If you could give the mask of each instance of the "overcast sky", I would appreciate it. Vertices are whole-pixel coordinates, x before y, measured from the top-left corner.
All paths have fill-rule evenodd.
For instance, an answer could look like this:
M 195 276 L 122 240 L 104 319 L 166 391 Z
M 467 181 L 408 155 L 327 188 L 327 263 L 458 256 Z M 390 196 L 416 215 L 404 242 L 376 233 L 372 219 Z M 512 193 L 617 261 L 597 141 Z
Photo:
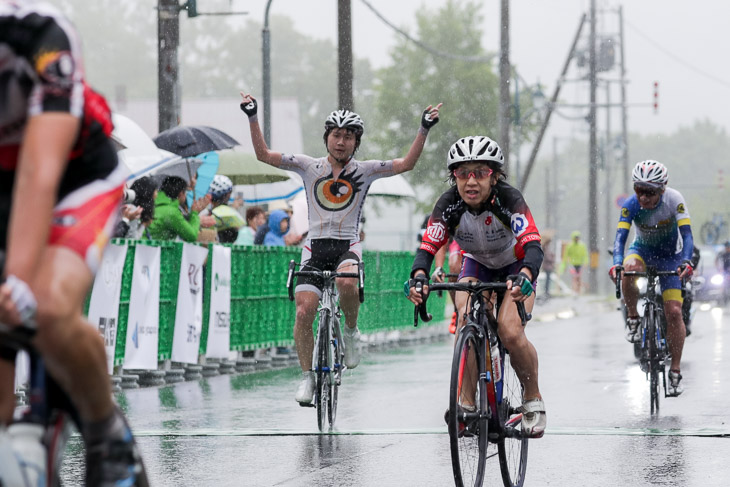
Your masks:
M 620 2 L 616 0 L 597 0 L 599 8 L 615 10 L 618 5 L 623 4 L 629 103 L 648 105 L 632 107 L 629 112 L 629 130 L 645 133 L 668 132 L 706 117 L 730 130 L 730 62 L 727 57 L 730 44 L 730 2 L 715 0 L 636 0 Z M 580 18 L 590 5 L 589 0 L 512 0 L 511 5 L 511 60 L 528 83 L 542 82 L 546 96 L 551 94 L 566 58 Z M 352 0 L 353 48 L 356 57 L 367 57 L 377 68 L 388 63 L 388 50 L 394 46 L 397 34 L 374 15 L 361 0 Z M 293 18 L 298 29 L 311 36 L 336 40 L 337 0 L 272 0 L 270 14 L 286 14 Z M 392 23 L 415 32 L 415 14 L 425 4 L 430 10 L 444 4 L 446 0 L 367 0 L 370 4 Z M 499 0 L 484 1 L 485 35 L 483 46 L 494 53 L 499 49 Z M 561 100 L 572 103 L 586 102 L 588 96 L 587 83 L 567 83 L 561 93 Z M 267 0 L 233 0 L 232 7 L 236 10 L 247 10 L 253 18 L 262 21 Z M 617 15 L 605 13 L 598 27 L 599 33 L 618 33 Z M 567 123 L 556 118 L 554 130 L 561 132 L 578 132 L 584 129 L 575 123 Z M 654 81 L 659 82 L 659 110 L 656 115 L 651 107 Z M 228 5 L 227 0 L 198 0 L 199 10 L 206 11 L 206 5 Z M 619 127 L 619 112 L 614 112 L 611 123 L 616 131 Z M 619 101 L 617 85 L 611 95 L 613 102 Z M 564 109 L 565 114 L 577 114 L 576 110 Z M 605 114 L 599 113 L 600 124 L 604 124 Z M 618 70 L 608 75 L 617 79 Z M 447 115 L 448 106 L 442 112 Z

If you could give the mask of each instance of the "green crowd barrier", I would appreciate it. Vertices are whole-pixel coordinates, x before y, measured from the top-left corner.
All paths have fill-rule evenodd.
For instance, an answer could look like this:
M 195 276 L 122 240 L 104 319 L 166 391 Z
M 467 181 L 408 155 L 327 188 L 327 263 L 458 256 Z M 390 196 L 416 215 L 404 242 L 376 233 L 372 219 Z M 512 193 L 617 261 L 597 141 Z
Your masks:
M 302 249 L 293 247 L 229 246 L 231 250 L 230 346 L 231 351 L 244 351 L 279 346 L 294 345 L 293 332 L 296 305 L 290 300 L 285 286 L 290 259 L 299 262 Z M 413 252 L 375 251 L 364 251 L 363 256 L 365 267 L 365 300 L 360 309 L 358 325 L 363 334 L 412 328 L 414 306 L 403 296 L 403 282 L 409 275 L 414 256 Z M 114 365 L 123 365 L 124 359 L 135 250 L 139 244 L 161 247 L 158 360 L 167 360 L 171 355 L 183 243 L 163 241 L 138 241 L 121 239 L 112 243 L 128 246 L 122 277 L 118 326 Z M 205 356 L 212 284 L 211 265 L 206 265 L 203 289 L 203 323 L 199 353 Z M 448 299 L 445 292 L 441 297 L 434 294 L 428 299 L 429 311 L 435 318 L 432 322 L 418 326 L 432 326 L 442 322 Z M 213 244 L 209 244 L 209 260 Z

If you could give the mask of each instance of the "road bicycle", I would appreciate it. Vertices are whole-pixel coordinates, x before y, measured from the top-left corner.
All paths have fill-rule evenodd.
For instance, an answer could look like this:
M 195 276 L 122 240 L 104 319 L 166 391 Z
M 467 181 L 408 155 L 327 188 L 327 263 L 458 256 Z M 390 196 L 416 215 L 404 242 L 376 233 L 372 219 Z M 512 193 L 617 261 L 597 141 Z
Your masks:
M 317 421 L 320 432 L 324 432 L 327 428 L 331 431 L 334 427 L 338 402 L 338 389 L 341 384 L 343 370 L 345 369 L 344 360 L 345 345 L 343 341 L 340 321 L 341 313 L 338 302 L 338 293 L 336 285 L 336 278 L 358 278 L 359 301 L 364 302 L 364 283 L 363 262 L 358 262 L 358 273 L 347 273 L 332 271 L 323 271 L 307 267 L 314 270 L 296 271 L 297 263 L 292 260 L 289 265 L 288 275 L 286 284 L 290 300 L 294 301 L 294 278 L 300 276 L 318 277 L 323 279 L 324 285 L 318 308 L 318 327 L 315 341 L 312 361 L 314 368 L 316 382 L 313 406 L 317 409 Z
M 700 229 L 700 235 L 703 242 L 708 245 L 712 245 L 719 244 L 728 237 L 728 224 L 722 214 L 714 213 L 711 219 L 705 222 Z
M 28 352 L 30 361 L 29 405 L 13 423 L 6 428 L 0 426 L 0 486 L 32 486 L 36 487 L 53 486 L 60 486 L 60 469 L 66 444 L 72 432 L 72 424 L 80 425 L 77 412 L 66 395 L 47 374 L 43 360 L 34 349 L 31 342 L 35 334 L 35 328 L 31 323 L 14 328 L 10 328 L 0 324 L 0 344 L 9 349 Z
M 457 333 L 451 370 L 449 405 L 446 415 L 448 426 L 454 480 L 457 486 L 481 486 L 484 480 L 486 460 L 498 454 L 501 475 L 505 487 L 521 487 L 524 482 L 527 463 L 528 439 L 521 431 L 522 414 L 518 409 L 523 403 L 523 387 L 511 365 L 509 353 L 502 345 L 497 332 L 497 323 L 491 300 L 492 292 L 504 292 L 507 288 L 505 282 L 431 283 L 429 292 L 444 290 L 469 292 L 470 307 L 466 315 L 466 323 Z M 414 325 L 418 325 L 418 318 L 426 322 L 432 320 L 424 302 L 414 310 Z M 523 303 L 517 302 L 517 308 L 523 327 L 531 317 L 525 310 Z M 502 303 L 498 299 L 497 312 Z M 496 445 L 496 454 L 492 445 Z
M 661 295 L 658 291 L 658 277 L 678 275 L 677 270 L 667 271 L 659 271 L 653 266 L 646 266 L 646 270 L 642 272 L 636 271 L 625 271 L 619 267 L 616 273 L 616 297 L 621 299 L 621 276 L 646 277 L 646 293 L 644 297 L 643 312 L 640 322 L 640 338 L 633 343 L 638 352 L 641 367 L 646 373 L 649 381 L 650 403 L 650 410 L 651 414 L 657 413 L 659 409 L 659 388 L 660 378 L 664 392 L 664 397 L 668 397 L 666 379 L 666 363 L 670 356 L 666 337 L 667 327 Z

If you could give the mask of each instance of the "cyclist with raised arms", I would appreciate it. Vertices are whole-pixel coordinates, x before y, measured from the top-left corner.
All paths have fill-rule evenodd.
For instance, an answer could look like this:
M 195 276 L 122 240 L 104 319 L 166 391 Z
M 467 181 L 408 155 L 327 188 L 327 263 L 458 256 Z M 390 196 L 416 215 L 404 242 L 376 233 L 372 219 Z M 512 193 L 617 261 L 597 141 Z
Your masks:
M 23 325 L 36 329 L 33 342 L 49 373 L 69 396 L 81 417 L 81 430 L 86 446 L 86 486 L 147 485 L 129 426 L 112 399 L 104 345 L 100 334 L 82 317 L 82 306 L 118 216 L 126 172 L 118 163 L 110 138 L 112 127 L 111 116 L 105 100 L 85 85 L 79 40 L 71 25 L 55 8 L 43 3 L 0 1 L 0 254 L 6 254 L 0 289 L 0 323 L 12 327 Z M 11 422 L 14 409 L 14 375 L 15 351 L 0 341 L 0 422 Z
M 429 105 L 422 114 L 420 127 L 414 141 L 405 157 L 386 161 L 376 160 L 361 161 L 354 158 L 364 131 L 364 122 L 357 114 L 348 110 L 335 110 L 325 119 L 323 140 L 328 153 L 326 157 L 315 158 L 304 155 L 284 154 L 270 150 L 267 146 L 257 120 L 257 101 L 249 94 L 242 93 L 241 108 L 249 118 L 251 138 L 258 159 L 270 165 L 298 173 L 303 179 L 307 198 L 309 218 L 309 235 L 302 251 L 302 270 L 317 269 L 344 272 L 357 272 L 357 266 L 363 257 L 357 228 L 368 189 L 374 180 L 412 170 L 421 154 L 430 128 L 438 122 L 440 104 L 435 107 Z M 313 400 L 315 380 L 312 364 L 314 341 L 312 326 L 323 287 L 322 279 L 300 277 L 296 287 L 296 313 L 294 336 L 298 355 L 303 374 L 295 398 L 302 405 L 310 405 Z M 342 278 L 337 281 L 341 307 L 344 313 L 346 326 L 343 331 L 346 368 L 355 368 L 359 363 L 357 316 L 360 307 L 356 280 Z
M 528 313 L 533 309 L 535 296 L 533 292 L 543 257 L 539 233 L 528 206 L 520 192 L 505 181 L 503 154 L 498 144 L 487 136 L 472 136 L 459 139 L 451 146 L 447 158 L 447 168 L 452 186 L 437 200 L 412 268 L 408 299 L 416 305 L 421 304 L 428 292 L 428 277 L 436 252 L 452 238 L 462 248 L 463 260 L 458 282 L 479 281 L 483 282 L 506 281 L 509 290 L 498 296 L 502 303 L 497 317 L 499 337 L 510 355 L 514 369 L 524 388 L 522 411 L 522 432 L 533 438 L 542 437 L 546 426 L 546 412 L 538 384 L 538 356 L 535 348 L 527 338 L 516 307 L 512 302 L 523 302 Z M 468 292 L 456 292 L 459 330 L 465 325 Z M 423 296 L 415 290 L 417 280 L 424 284 Z
M 646 265 L 651 265 L 662 271 L 676 269 L 682 273 L 678 276 L 663 276 L 659 278 L 668 328 L 667 333 L 671 355 L 671 364 L 669 374 L 669 396 L 677 396 L 682 393 L 681 380 L 681 359 L 686 333 L 682 313 L 681 279 L 691 277 L 693 270 L 691 261 L 694 247 L 689 214 L 684 198 L 677 190 L 667 187 L 668 171 L 662 163 L 652 160 L 644 160 L 635 165 L 632 175 L 635 194 L 628 198 L 622 207 L 614 244 L 613 264 L 608 273 L 615 282 L 618 269 L 643 272 Z M 624 276 L 622 284 L 624 299 L 628 314 L 627 324 L 628 328 L 627 340 L 633 342 L 638 339 L 639 318 L 637 310 L 638 291 L 634 283 L 635 278 Z M 624 258 L 624 249 L 632 222 L 636 224 L 636 236 Z

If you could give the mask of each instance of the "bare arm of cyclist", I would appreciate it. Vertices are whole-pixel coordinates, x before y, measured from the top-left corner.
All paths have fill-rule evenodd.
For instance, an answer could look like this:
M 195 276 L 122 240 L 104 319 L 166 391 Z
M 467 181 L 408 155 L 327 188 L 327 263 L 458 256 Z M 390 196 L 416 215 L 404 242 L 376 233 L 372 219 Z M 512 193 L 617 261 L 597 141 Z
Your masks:
M 257 104 L 256 99 L 249 94 L 240 93 L 242 97 L 241 108 L 248 117 L 249 121 L 251 137 L 255 152 L 258 160 L 262 162 L 266 163 L 275 167 L 279 167 L 281 163 L 282 157 L 281 153 L 270 150 L 267 145 L 258 122 L 257 115 Z
M 51 217 L 59 184 L 79 129 L 79 119 L 67 113 L 55 112 L 46 112 L 32 117 L 28 122 L 21 148 L 9 224 L 7 255 L 4 276 L 12 275 L 32 286 L 42 250 L 48 239 L 48 232 L 51 225 Z M 4 301 L 2 314 L 8 313 L 12 314 L 15 307 L 11 302 Z
M 393 160 L 393 168 L 395 175 L 412 170 L 415 166 L 421 154 L 424 147 L 429 129 L 438 122 L 439 118 L 438 112 L 443 103 L 439 103 L 436 107 L 429 105 L 423 113 L 421 120 L 421 126 L 408 152 L 404 158 L 398 158 Z

